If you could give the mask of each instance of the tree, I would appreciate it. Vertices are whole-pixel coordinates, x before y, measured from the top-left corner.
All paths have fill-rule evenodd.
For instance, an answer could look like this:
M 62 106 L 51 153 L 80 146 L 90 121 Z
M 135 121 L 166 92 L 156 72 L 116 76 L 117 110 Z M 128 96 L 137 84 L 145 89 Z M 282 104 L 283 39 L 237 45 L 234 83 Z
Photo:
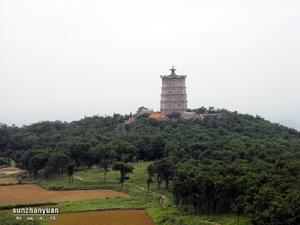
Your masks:
M 73 167 L 73 164 L 76 165 L 73 159 L 61 152 L 55 152 L 51 154 L 47 163 L 45 167 L 46 171 L 46 175 L 50 177 L 49 178 L 60 176 L 68 171 L 67 169 L 67 165 L 71 164 Z M 69 168 L 70 170 L 70 174 L 72 171 L 71 166 Z
M 153 177 L 155 173 L 155 169 L 153 164 L 150 164 L 147 168 L 148 179 L 147 180 L 147 193 L 149 194 L 150 189 L 150 185 L 153 181 Z
M 43 168 L 46 163 L 47 163 L 49 155 L 45 152 L 37 152 L 29 161 L 30 168 L 33 174 L 34 178 L 37 178 L 38 172 L 39 170 Z
M 99 169 L 102 165 L 103 160 L 107 159 L 106 158 L 106 153 L 105 149 L 106 150 L 104 145 L 103 144 L 99 144 L 90 150 L 90 154 L 91 154 L 93 159 L 93 163 L 99 167 Z
M 30 176 L 33 175 L 33 171 L 31 166 L 30 163 L 31 158 L 33 158 L 36 153 L 37 152 L 33 150 L 29 150 L 25 152 L 21 155 L 20 159 L 20 163 L 22 168 L 27 170 Z
M 116 170 L 120 172 L 120 175 L 119 179 L 121 186 L 122 189 L 123 187 L 123 183 L 127 180 L 129 179 L 129 174 L 132 173 L 134 168 L 131 166 L 125 163 L 121 162 L 116 162 L 113 167 L 113 170 Z
M 206 108 L 202 106 L 202 107 L 197 109 L 191 110 L 197 113 L 198 114 L 202 114 L 206 112 L 208 110 Z
M 156 161 L 151 165 L 153 166 L 152 170 L 154 174 L 156 174 L 157 189 L 160 191 L 160 186 L 162 181 L 162 177 L 160 172 L 159 171 L 159 162 L 158 160 Z
M 236 213 L 237 217 L 237 225 L 241 224 L 240 223 L 239 218 L 240 220 L 240 215 L 244 212 L 246 205 L 246 201 L 244 196 L 239 195 L 235 200 L 232 205 L 232 208 L 235 213 Z
M 115 148 L 117 156 L 117 160 L 124 162 L 128 162 L 132 161 L 134 155 L 135 156 L 137 152 L 137 151 L 136 147 L 130 143 L 121 141 L 120 143 L 119 141 L 116 150 Z
M 70 183 L 72 179 L 72 183 L 73 181 L 73 176 L 75 169 L 76 165 L 75 162 L 71 161 L 66 165 L 67 175 L 68 173 L 69 183 Z
M 102 164 L 103 166 L 104 172 L 104 176 L 103 181 L 106 182 L 106 177 L 107 173 L 109 170 L 109 163 L 110 163 L 109 159 L 105 159 Z
M 167 116 L 170 120 L 175 121 L 179 119 L 180 119 L 181 115 L 181 113 L 177 112 L 173 112 L 167 115 Z
M 170 180 L 174 174 L 174 165 L 173 161 L 167 158 L 165 158 L 160 160 L 155 164 L 157 168 L 154 170 L 157 172 L 158 176 L 162 178 L 165 182 L 165 187 L 167 191 L 168 189 Z
M 85 144 L 80 144 L 74 143 L 71 148 L 70 155 L 74 160 L 76 164 L 76 167 L 79 168 L 80 166 L 85 167 L 85 166 L 89 168 L 93 165 L 93 158 L 91 153 L 89 150 L 89 145 Z
M 148 149 L 151 151 L 148 154 L 148 160 L 153 160 L 162 158 L 165 154 L 165 148 L 166 142 L 163 137 L 157 135 L 153 137 L 151 143 L 151 149 Z

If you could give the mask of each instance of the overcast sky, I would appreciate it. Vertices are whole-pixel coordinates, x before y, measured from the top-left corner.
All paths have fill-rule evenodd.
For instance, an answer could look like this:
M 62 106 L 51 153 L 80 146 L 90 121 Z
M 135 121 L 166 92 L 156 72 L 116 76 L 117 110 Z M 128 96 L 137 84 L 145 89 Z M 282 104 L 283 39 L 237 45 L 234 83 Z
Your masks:
M 111 0 L 107 1 L 91 0 L 80 1 L 76 0 L 0 0 L 0 122 L 19 125 L 45 120 L 57 120 L 70 121 L 93 115 L 110 115 L 115 112 L 124 113 L 135 112 L 140 105 L 159 110 L 161 74 L 169 74 L 172 63 L 177 69 L 177 73 L 187 75 L 188 108 L 211 106 L 262 116 L 269 120 L 300 128 L 300 0 L 293 0 L 164 0 Z

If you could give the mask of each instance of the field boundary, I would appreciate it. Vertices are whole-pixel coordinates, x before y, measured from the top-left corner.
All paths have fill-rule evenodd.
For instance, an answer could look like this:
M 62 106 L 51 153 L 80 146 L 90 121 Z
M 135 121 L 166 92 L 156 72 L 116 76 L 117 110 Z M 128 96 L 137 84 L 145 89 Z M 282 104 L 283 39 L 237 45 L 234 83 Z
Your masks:
M 59 203 L 53 202 L 41 202 L 43 203 L 38 203 L 22 204 L 8 205 L 4 205 L 0 206 L 0 210 L 12 209 L 13 208 L 28 207 L 40 206 L 49 205 L 49 206 L 51 205 L 55 206 Z
M 103 209 L 89 210 L 85 210 L 73 211 L 60 213 L 60 214 L 64 214 L 79 213 L 90 212 L 105 211 L 116 211 L 114 210 L 124 211 L 137 210 L 146 211 L 147 208 L 140 207 L 134 208 L 135 207 L 131 208 L 107 208 Z

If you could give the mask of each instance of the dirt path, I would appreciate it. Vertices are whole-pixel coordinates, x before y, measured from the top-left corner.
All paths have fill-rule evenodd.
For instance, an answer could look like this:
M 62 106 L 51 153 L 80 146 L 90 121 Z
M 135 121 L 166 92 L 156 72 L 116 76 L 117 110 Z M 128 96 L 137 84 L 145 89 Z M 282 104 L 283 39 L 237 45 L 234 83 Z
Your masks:
M 81 181 L 85 180 L 85 179 L 79 176 L 76 176 L 75 174 L 74 178 L 78 180 L 82 180 Z
M 160 194 L 160 198 L 159 202 L 160 206 L 164 208 L 164 207 L 168 207 L 166 206 L 168 205 L 170 200 L 169 200 L 167 196 L 159 193 L 159 192 L 150 191 L 148 192 L 153 193 Z M 221 224 L 214 222 L 213 222 L 206 220 L 201 219 L 200 221 L 206 224 L 211 225 L 221 225 Z M 147 189 L 143 187 L 138 185 L 133 185 L 135 186 L 141 190 L 146 191 L 147 191 Z

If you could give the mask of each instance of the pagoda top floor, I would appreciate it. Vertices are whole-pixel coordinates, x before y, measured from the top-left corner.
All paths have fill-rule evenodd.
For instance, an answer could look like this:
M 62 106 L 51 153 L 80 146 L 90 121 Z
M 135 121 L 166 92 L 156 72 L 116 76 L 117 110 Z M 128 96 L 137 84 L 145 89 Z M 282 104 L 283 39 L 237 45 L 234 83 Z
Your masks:
M 175 72 L 176 70 L 173 65 L 171 69 L 170 68 L 171 74 L 169 75 L 161 75 L 160 77 L 163 79 L 171 79 L 175 78 L 180 79 L 185 79 L 186 77 L 186 75 L 177 75 Z

